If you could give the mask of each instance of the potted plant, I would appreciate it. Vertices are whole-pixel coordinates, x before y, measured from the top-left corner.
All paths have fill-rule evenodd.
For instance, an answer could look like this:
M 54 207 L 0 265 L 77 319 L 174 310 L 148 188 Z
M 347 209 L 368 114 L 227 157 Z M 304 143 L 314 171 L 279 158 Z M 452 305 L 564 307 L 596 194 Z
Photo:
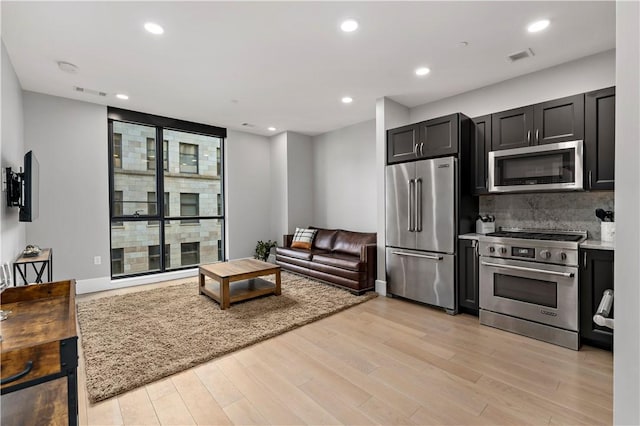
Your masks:
M 277 242 L 269 240 L 266 242 L 262 241 L 258 241 L 255 249 L 254 258 L 264 261 L 267 261 L 268 257 L 270 253 L 271 249 L 277 246 Z

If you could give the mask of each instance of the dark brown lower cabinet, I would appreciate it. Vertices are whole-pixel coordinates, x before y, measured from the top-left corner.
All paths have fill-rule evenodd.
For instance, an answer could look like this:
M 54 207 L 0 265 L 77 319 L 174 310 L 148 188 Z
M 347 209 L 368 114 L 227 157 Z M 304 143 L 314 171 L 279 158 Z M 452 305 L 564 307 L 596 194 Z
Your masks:
M 582 343 L 609 350 L 613 348 L 613 330 L 596 325 L 593 320 L 604 291 L 614 287 L 614 251 L 604 250 L 581 249 L 580 254 L 581 263 L 580 272 L 580 334 Z M 609 317 L 614 317 L 613 308 Z M 614 295 L 614 306 L 615 304 L 615 293 Z
M 468 240 L 464 239 L 458 241 L 459 257 L 458 294 L 458 305 L 461 312 L 469 313 L 477 316 L 479 308 L 478 299 L 479 265 L 477 248 L 478 240 Z

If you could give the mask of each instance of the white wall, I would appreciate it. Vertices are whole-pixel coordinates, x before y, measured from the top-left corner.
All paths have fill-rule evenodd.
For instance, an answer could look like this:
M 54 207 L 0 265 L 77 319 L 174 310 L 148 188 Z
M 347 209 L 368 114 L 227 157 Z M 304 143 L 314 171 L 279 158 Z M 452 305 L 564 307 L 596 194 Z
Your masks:
M 227 229 L 228 247 L 227 258 L 232 259 L 252 257 L 258 240 L 274 239 L 271 231 L 271 192 L 270 144 L 268 138 L 237 131 L 230 130 L 227 135 L 226 146 L 226 173 Z
M 585 92 L 615 85 L 615 50 L 611 50 L 553 67 L 518 77 L 458 95 L 423 105 L 411 108 L 410 113 L 410 123 L 413 123 L 457 112 L 461 112 L 470 117 L 474 117 L 532 104 L 561 97 Z
M 386 153 L 386 130 L 410 123 L 410 117 L 408 108 L 388 98 L 379 98 L 376 102 L 376 177 L 377 199 L 376 203 L 377 219 L 377 270 L 376 291 L 382 295 L 386 295 L 386 279 L 385 256 L 386 235 L 385 224 L 385 175 Z
M 40 164 L 39 218 L 27 226 L 27 240 L 42 247 L 51 247 L 53 251 L 53 271 L 55 280 L 74 278 L 83 279 L 110 276 L 110 264 L 107 129 L 107 112 L 104 106 L 31 92 L 24 93 L 25 149 L 32 149 Z M 102 265 L 94 265 L 93 256 L 102 256 Z
M 616 190 L 615 198 L 617 230 L 616 235 L 615 284 L 614 383 L 614 424 L 640 425 L 640 262 L 640 226 L 638 222 L 640 217 L 640 171 L 638 167 L 640 160 L 640 86 L 639 82 L 640 70 L 640 4 L 636 2 L 617 2 L 616 13 L 616 45 L 617 49 L 616 74 Z
M 3 183 L 5 179 L 5 168 L 10 167 L 17 172 L 23 166 L 23 157 L 25 153 L 24 144 L 23 100 L 22 90 L 3 42 L 1 42 L 1 53 L 1 116 L 0 163 Z M 19 222 L 19 209 L 15 207 L 7 207 L 4 183 L 0 201 L 0 263 L 12 262 L 26 245 L 26 228 L 24 223 Z
M 282 244 L 282 236 L 288 233 L 287 180 L 287 133 L 281 133 L 270 138 L 270 154 L 269 158 L 271 166 L 270 175 L 271 197 L 271 230 L 272 238 L 280 244 Z
M 313 224 L 320 227 L 344 229 L 363 232 L 376 232 L 377 223 L 376 206 L 376 155 L 375 120 L 370 120 L 313 137 L 313 195 L 314 215 Z
M 296 227 L 304 228 L 312 224 L 313 213 L 314 209 L 313 188 L 313 153 L 311 137 L 293 132 L 287 132 L 287 183 L 288 193 L 287 197 L 288 203 L 288 233 L 294 232 Z

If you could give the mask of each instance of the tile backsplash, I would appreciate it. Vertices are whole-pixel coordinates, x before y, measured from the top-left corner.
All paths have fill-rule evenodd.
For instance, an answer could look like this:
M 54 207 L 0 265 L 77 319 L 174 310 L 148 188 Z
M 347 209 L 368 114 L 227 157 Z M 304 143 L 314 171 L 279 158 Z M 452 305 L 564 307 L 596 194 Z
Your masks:
M 614 210 L 614 191 L 609 191 L 596 192 L 533 193 L 489 195 L 479 197 L 479 213 L 484 214 L 493 214 L 496 219 L 496 227 L 517 228 L 535 228 L 569 230 L 580 230 L 588 232 L 588 238 L 600 240 L 600 221 L 595 215 L 595 209 Z

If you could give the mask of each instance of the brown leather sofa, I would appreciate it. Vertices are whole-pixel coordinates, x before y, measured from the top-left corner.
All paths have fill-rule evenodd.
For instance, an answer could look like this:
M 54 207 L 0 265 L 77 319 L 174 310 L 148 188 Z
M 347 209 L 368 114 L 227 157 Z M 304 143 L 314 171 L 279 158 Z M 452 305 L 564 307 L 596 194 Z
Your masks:
M 291 248 L 293 235 L 284 235 L 283 240 L 284 246 L 276 248 L 276 262 L 283 269 L 309 276 L 346 289 L 356 294 L 361 294 L 375 288 L 376 261 L 376 234 L 356 232 L 334 229 L 309 228 L 318 229 L 310 250 Z

